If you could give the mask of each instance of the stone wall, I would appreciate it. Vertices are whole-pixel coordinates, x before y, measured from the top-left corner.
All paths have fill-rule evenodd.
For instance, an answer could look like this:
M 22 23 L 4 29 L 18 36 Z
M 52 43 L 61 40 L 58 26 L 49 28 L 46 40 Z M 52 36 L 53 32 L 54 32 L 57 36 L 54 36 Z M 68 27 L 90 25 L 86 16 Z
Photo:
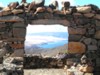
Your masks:
M 6 42 L 10 45 L 12 49 L 16 51 L 17 50 L 24 50 L 24 44 L 26 33 L 26 28 L 28 24 L 35 25 L 42 24 L 46 25 L 49 24 L 53 25 L 56 24 L 60 24 L 68 27 L 69 38 L 68 48 L 68 52 L 74 54 L 83 54 L 85 53 L 88 57 L 90 59 L 93 61 L 97 69 L 99 70 L 100 66 L 100 13 L 96 12 L 94 12 L 94 10 L 90 9 L 92 10 L 88 9 L 90 10 L 78 10 L 78 12 L 67 14 L 61 14 L 45 12 L 37 13 L 37 15 L 33 16 L 28 13 L 23 13 L 14 15 L 12 14 L 0 17 L 0 41 Z M 23 55 L 24 55 L 24 51 L 22 51 L 22 55 L 17 56 L 19 57 Z M 14 57 L 18 52 L 15 52 L 15 55 L 13 54 Z M 83 9 L 85 9 L 84 6 Z

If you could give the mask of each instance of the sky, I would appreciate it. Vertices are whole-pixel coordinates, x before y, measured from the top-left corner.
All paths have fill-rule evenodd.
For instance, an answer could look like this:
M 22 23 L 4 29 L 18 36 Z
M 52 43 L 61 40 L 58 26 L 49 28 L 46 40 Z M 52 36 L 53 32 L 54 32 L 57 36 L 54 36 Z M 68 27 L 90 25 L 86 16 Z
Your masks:
M 56 42 L 61 41 L 68 39 L 67 36 L 67 31 L 68 33 L 67 29 L 68 31 L 67 27 L 64 26 L 59 24 L 54 24 L 56 25 L 28 25 L 27 30 L 25 45 L 28 46 L 32 46 L 34 43 L 36 45 L 44 43 Z M 66 39 L 65 37 L 61 38 L 63 37 L 56 37 L 51 35 L 47 36 L 49 35 L 44 36 L 38 35 L 34 35 L 35 34 L 33 33 L 44 33 L 42 32 L 66 32 Z M 58 35 L 63 36 L 61 34 Z M 29 35 L 32 34 L 34 34 L 33 35 Z M 52 33 L 54 34 L 56 33 Z M 33 41 L 33 39 L 34 39 L 34 40 Z
M 67 29 L 67 27 L 63 27 L 65 26 L 58 24 L 54 24 L 56 25 L 28 25 L 27 30 L 27 32 L 28 34 L 42 32 L 68 32 Z
M 99 6 L 100 9 L 100 0 L 57 0 L 59 3 L 60 9 L 61 7 L 61 1 L 70 1 L 70 2 L 73 7 L 75 5 L 76 6 L 80 6 L 90 4 L 94 4 L 98 6 Z M 0 6 L 6 6 L 11 2 L 15 2 L 16 1 L 21 2 L 21 0 L 0 0 Z M 45 5 L 49 5 L 53 0 L 45 0 Z M 29 1 L 29 3 L 33 1 L 31 0 L 27 0 L 28 3 Z

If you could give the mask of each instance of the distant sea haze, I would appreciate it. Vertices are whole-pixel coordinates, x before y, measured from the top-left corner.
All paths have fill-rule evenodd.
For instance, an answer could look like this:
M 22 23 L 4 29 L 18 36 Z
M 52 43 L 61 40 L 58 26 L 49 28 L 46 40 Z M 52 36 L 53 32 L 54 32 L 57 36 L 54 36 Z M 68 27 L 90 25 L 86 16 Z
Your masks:
M 68 43 L 68 40 L 61 40 L 63 41 L 59 41 L 50 43 L 46 43 L 38 45 L 36 45 L 42 48 L 53 48 L 61 46 L 63 46 L 63 45 Z

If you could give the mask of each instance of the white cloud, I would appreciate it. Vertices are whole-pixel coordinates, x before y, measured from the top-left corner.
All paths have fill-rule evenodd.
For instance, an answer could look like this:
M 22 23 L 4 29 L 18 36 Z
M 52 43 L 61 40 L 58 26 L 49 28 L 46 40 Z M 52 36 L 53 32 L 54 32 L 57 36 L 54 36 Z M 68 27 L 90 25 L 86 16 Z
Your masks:
M 27 34 L 33 33 L 46 32 L 68 32 L 68 31 L 67 27 L 65 27 L 61 25 L 28 25 L 27 30 Z
M 53 42 L 62 41 L 67 39 L 63 38 L 60 38 L 52 36 L 27 36 L 26 39 L 25 44 L 26 46 L 30 46 L 34 44 L 40 44 Z
M 4 6 L 2 2 L 0 2 L 0 6 L 3 7 Z

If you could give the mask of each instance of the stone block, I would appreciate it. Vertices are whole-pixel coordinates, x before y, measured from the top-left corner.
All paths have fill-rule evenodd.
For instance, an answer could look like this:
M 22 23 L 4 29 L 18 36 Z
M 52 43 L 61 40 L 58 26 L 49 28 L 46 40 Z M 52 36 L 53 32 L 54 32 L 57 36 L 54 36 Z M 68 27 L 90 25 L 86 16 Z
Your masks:
M 82 35 L 69 35 L 69 36 L 68 40 L 71 41 L 80 41 L 80 40 L 82 37 Z M 73 39 L 73 37 L 74 37 L 74 38 Z
M 36 15 L 38 19 L 52 19 L 53 17 L 54 16 L 50 13 L 38 13 L 40 14 Z
M 100 26 L 96 26 L 96 31 L 100 30 Z
M 68 30 L 69 34 L 77 34 L 84 35 L 86 33 L 86 29 L 84 28 L 73 28 L 69 27 Z
M 20 57 L 24 57 L 24 49 L 15 49 L 13 53 L 12 53 L 10 57 Z M 17 60 L 22 60 L 24 59 L 19 59 L 17 58 Z
M 100 40 L 98 40 L 98 45 L 100 48 Z
M 24 26 L 24 29 L 27 25 L 24 24 L 26 23 L 20 22 L 18 23 L 14 23 L 13 26 L 15 28 L 23 28 Z
M 86 65 L 81 65 L 79 68 L 80 71 L 86 73 L 92 73 L 94 68 L 92 67 L 94 66 Z
M 48 24 L 50 25 L 53 24 L 51 25 L 56 24 L 60 24 L 66 26 L 70 26 L 70 22 L 69 21 L 65 19 L 63 20 L 51 19 L 41 19 L 37 20 L 33 20 L 31 24 L 35 25 L 34 24 L 40 25 L 39 24 L 49 25 Z
M 97 45 L 97 40 L 96 39 L 92 39 L 91 45 L 92 44 L 93 45 Z
M 11 47 L 15 49 L 23 49 L 24 48 L 24 44 L 10 44 Z
M 90 6 L 83 6 L 75 8 L 77 9 L 77 12 L 82 13 L 90 13 L 92 9 L 91 8 Z
M 82 14 L 80 13 L 73 13 L 74 16 L 82 16 Z
M 23 22 L 25 20 L 21 18 L 20 17 L 11 15 L 12 16 L 8 15 L 10 16 L 4 16 L 0 17 L 0 22 Z
M 12 37 L 12 32 L 5 32 L 0 36 L 4 39 L 6 39 Z
M 2 31 L 4 34 L 6 30 L 6 27 L 2 27 L 4 28 L 0 28 L 0 32 L 2 35 Z
M 0 14 L 0 16 L 4 16 L 12 14 L 12 12 L 10 11 L 1 11 Z
M 10 42 L 21 41 L 25 41 L 25 37 L 19 38 L 14 38 L 10 37 L 10 38 L 5 39 Z
M 96 26 L 100 26 L 100 21 L 98 20 L 96 20 Z
M 98 30 L 97 32 L 96 30 L 95 37 L 96 39 L 100 39 L 100 30 Z
M 0 28 L 3 28 L 7 26 L 5 23 L 0 23 Z
M 21 38 L 25 37 L 26 33 L 26 28 L 13 28 L 13 36 L 17 38 Z
M 73 54 L 76 53 L 78 54 L 85 53 L 86 49 L 86 47 L 83 43 L 79 42 L 69 42 L 68 45 L 68 52 Z
M 16 9 L 18 10 L 15 9 L 11 11 L 13 12 L 12 13 L 16 15 L 16 14 L 20 14 L 24 12 L 22 9 Z
M 98 49 L 97 45 L 88 45 L 87 48 L 89 50 L 97 50 Z
M 95 14 L 91 13 L 87 13 L 83 15 L 88 18 L 92 18 Z
M 82 41 L 87 45 L 92 44 L 93 45 L 97 45 L 97 40 L 95 39 L 90 38 L 86 38 Z
M 95 29 L 91 28 L 88 29 L 88 34 L 90 35 L 94 35 L 95 33 Z
M 91 43 L 92 39 L 91 38 L 87 38 L 82 41 L 87 45 L 89 45 Z
M 96 61 L 96 66 L 100 67 L 100 58 L 97 58 Z
M 93 17 L 96 19 L 100 20 L 100 14 L 97 14 Z

